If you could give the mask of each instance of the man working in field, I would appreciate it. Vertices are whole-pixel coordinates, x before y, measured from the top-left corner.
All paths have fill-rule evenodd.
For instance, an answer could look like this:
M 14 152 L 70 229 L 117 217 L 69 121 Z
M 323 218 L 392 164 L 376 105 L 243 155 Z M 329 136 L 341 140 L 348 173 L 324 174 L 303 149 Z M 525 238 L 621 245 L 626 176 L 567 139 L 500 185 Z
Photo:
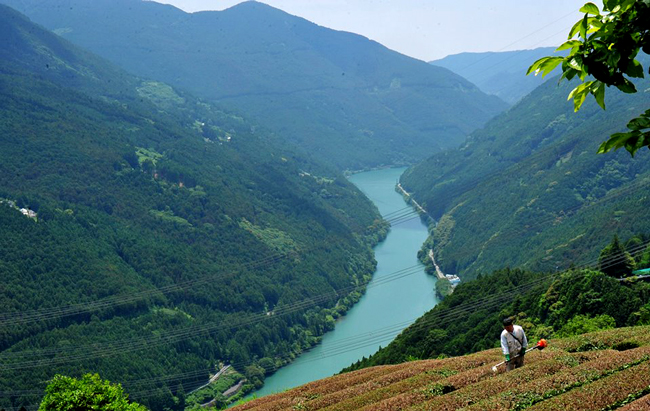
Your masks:
M 509 317 L 503 320 L 504 329 L 501 334 L 501 346 L 506 359 L 506 371 L 510 371 L 516 368 L 522 367 L 524 364 L 524 357 L 528 342 L 524 331 L 522 327 L 517 325 L 513 325 L 513 320 Z

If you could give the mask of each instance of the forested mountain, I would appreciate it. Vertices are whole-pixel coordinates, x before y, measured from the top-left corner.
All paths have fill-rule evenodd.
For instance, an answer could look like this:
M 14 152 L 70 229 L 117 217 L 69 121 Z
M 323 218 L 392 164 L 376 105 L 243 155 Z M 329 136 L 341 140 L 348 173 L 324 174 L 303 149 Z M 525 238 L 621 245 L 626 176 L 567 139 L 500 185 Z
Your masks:
M 462 53 L 448 56 L 440 60 L 430 61 L 433 65 L 446 68 L 475 84 L 485 93 L 497 96 L 506 102 L 512 105 L 539 86 L 546 80 L 539 76 L 526 76 L 527 68 L 536 60 L 554 53 L 555 48 L 544 47 L 535 49 L 502 52 Z
M 203 98 L 233 107 L 272 128 L 281 136 L 342 169 L 355 170 L 384 165 L 410 164 L 436 152 L 442 147 L 455 147 L 471 132 L 507 106 L 498 98 L 486 95 L 471 83 L 447 70 L 401 55 L 361 36 L 324 28 L 261 3 L 250 1 L 220 12 L 203 12 L 188 14 L 174 7 L 138 0 L 2 0 L 65 38 L 94 52 L 141 76 L 156 79 L 190 91 Z
M 434 156 L 406 171 L 401 180 L 403 185 L 439 221 L 433 233 L 433 239 L 436 258 L 446 273 L 456 273 L 466 279 L 507 266 L 546 270 L 564 269 L 573 264 L 580 264 L 594 259 L 616 232 L 622 237 L 650 230 L 647 210 L 650 205 L 647 193 L 650 174 L 650 159 L 646 150 L 632 158 L 624 151 L 602 155 L 596 154 L 599 144 L 610 134 L 624 130 L 629 117 L 645 110 L 650 104 L 650 93 L 624 95 L 613 90 L 608 93 L 607 110 L 603 111 L 592 101 L 588 101 L 579 113 L 574 113 L 572 104 L 565 99 L 573 85 L 565 82 L 558 88 L 556 80 L 550 80 L 531 93 L 518 104 L 489 122 L 486 127 L 473 133 L 460 149 Z M 646 80 L 638 84 L 641 90 L 648 88 L 650 83 Z
M 235 114 L 210 105 L 165 84 L 133 77 L 102 59 L 82 51 L 6 6 L 0 6 L 0 271 L 0 407 L 9 409 L 38 404 L 45 384 L 56 372 L 76 376 L 95 371 L 111 381 L 123 383 L 133 398 L 155 410 L 184 408 L 185 393 L 206 382 L 219 362 L 230 363 L 253 384 L 260 384 L 265 374 L 313 343 L 355 299 L 375 268 L 370 246 L 382 233 L 378 212 L 366 197 L 337 172 L 284 145 L 271 134 Z

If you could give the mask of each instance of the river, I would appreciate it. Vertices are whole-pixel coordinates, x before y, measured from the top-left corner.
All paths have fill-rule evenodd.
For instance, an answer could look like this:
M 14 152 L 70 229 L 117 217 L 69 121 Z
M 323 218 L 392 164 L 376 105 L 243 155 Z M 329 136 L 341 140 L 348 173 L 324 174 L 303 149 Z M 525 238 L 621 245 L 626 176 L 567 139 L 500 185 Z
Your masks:
M 378 267 L 366 293 L 354 307 L 336 324 L 335 329 L 324 336 L 321 343 L 303 354 L 294 361 L 266 379 L 263 387 L 253 394 L 259 397 L 282 391 L 319 379 L 331 376 L 363 357 L 373 354 L 381 346 L 386 346 L 396 335 L 435 305 L 438 301 L 435 294 L 435 277 L 426 274 L 423 265 L 417 260 L 417 252 L 427 237 L 427 227 L 416 217 L 393 225 L 386 239 L 374 249 Z M 364 172 L 353 175 L 350 179 L 378 208 L 381 214 L 388 219 L 405 212 L 395 213 L 407 206 L 401 195 L 394 190 L 397 181 L 404 168 Z

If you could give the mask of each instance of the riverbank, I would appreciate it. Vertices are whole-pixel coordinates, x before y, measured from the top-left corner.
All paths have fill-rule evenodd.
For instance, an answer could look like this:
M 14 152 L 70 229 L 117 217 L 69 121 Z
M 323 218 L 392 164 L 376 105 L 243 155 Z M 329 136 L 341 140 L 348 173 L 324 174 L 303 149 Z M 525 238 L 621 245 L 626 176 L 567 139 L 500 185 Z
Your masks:
M 365 294 L 336 324 L 333 331 L 326 333 L 320 344 L 298 357 L 295 361 L 266 378 L 264 386 L 254 394 L 260 397 L 332 375 L 363 357 L 373 354 L 380 346 L 384 346 L 418 317 L 432 308 L 438 302 L 434 289 L 437 278 L 425 274 L 424 265 L 417 260 L 417 252 L 429 234 L 427 227 L 418 217 L 392 226 L 385 240 L 374 248 L 377 268 Z M 349 178 L 360 190 L 374 202 L 383 217 L 405 207 L 404 199 L 395 190 L 395 185 L 404 169 L 383 169 L 353 175 Z
M 439 299 L 443 299 L 452 294 L 454 289 L 460 282 L 460 278 L 455 275 L 444 274 L 437 263 L 435 259 L 432 241 L 432 237 L 430 235 L 424 243 L 422 248 L 418 254 L 419 258 L 427 267 L 427 272 L 433 272 L 438 279 L 436 286 L 436 293 Z M 402 187 L 401 183 L 397 182 L 396 189 L 402 195 L 407 203 L 414 207 L 421 216 L 425 216 L 424 220 L 430 224 L 430 230 L 432 230 L 435 222 L 428 213 L 413 197 L 413 196 Z M 430 248 L 426 247 L 430 244 Z M 424 255 L 426 252 L 426 258 Z

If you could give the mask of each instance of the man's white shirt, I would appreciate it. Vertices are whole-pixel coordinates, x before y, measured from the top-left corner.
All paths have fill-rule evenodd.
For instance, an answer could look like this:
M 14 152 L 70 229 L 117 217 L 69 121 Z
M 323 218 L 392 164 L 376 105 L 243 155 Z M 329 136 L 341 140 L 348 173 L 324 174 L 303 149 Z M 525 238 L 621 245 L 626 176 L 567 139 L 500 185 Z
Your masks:
M 513 356 L 518 355 L 522 348 L 525 350 L 527 348 L 528 344 L 527 338 L 524 331 L 522 327 L 514 324 L 513 328 L 513 332 L 511 333 L 504 329 L 501 334 L 501 344 L 502 350 L 504 355 L 509 354 Z M 521 345 L 519 341 L 522 341 Z

